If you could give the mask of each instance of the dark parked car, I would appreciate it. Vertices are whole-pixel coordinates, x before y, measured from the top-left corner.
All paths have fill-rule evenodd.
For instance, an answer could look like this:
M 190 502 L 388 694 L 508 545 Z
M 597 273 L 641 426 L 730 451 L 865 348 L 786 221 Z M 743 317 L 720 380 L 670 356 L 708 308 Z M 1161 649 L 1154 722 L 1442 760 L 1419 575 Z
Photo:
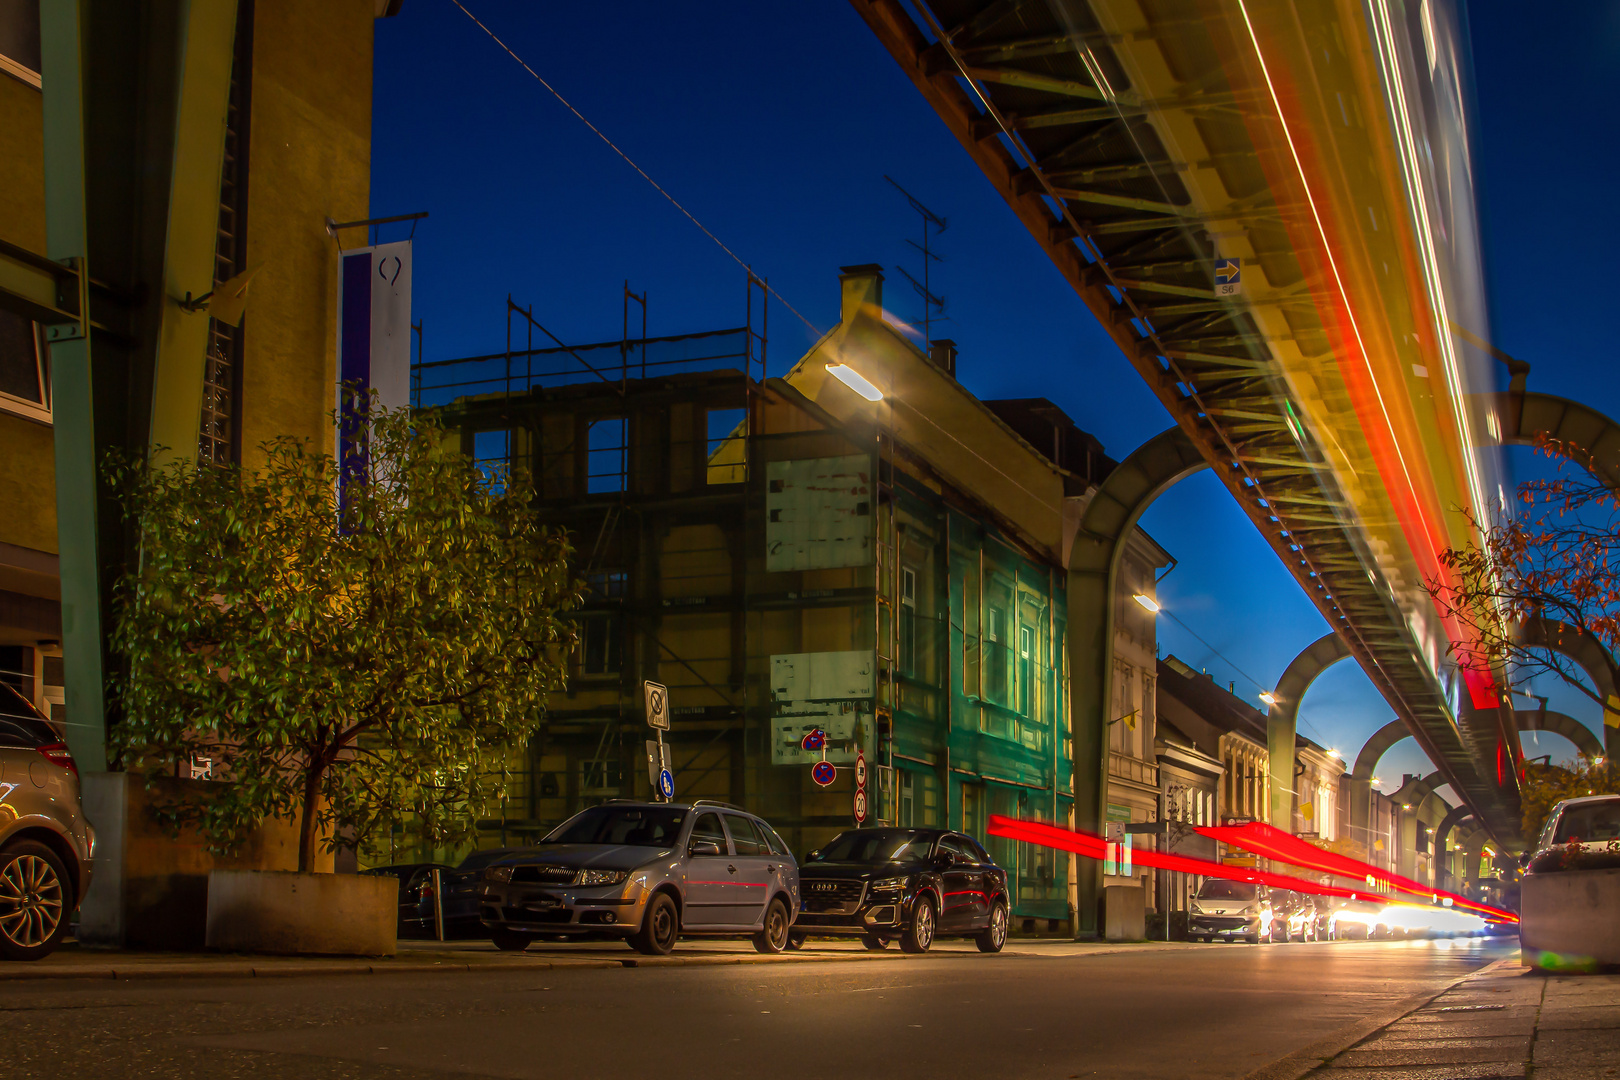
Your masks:
M 455 870 L 449 864 L 423 863 L 408 863 L 372 868 L 360 872 L 366 875 L 395 877 L 399 883 L 398 918 L 397 933 L 400 938 L 435 938 L 435 930 L 432 897 L 431 870 L 440 869 L 442 878 Z
M 972 937 L 983 952 L 1000 952 L 1006 940 L 1009 918 L 1008 876 L 973 839 L 963 834 L 932 829 L 880 828 L 848 830 L 808 857 L 800 870 L 803 901 L 792 939 L 797 947 L 808 936 L 858 936 L 869 949 L 881 949 L 896 938 L 905 952 L 924 953 L 937 937 Z
M 494 862 L 529 852 L 529 848 L 499 848 L 473 852 L 456 866 L 431 863 L 400 864 L 363 871 L 368 874 L 396 876 L 400 882 L 398 935 L 403 938 L 432 938 L 436 936 L 434 917 L 434 898 L 431 870 L 440 869 L 441 911 L 446 939 L 473 939 L 487 937 L 487 932 L 479 917 L 478 902 L 483 870 Z

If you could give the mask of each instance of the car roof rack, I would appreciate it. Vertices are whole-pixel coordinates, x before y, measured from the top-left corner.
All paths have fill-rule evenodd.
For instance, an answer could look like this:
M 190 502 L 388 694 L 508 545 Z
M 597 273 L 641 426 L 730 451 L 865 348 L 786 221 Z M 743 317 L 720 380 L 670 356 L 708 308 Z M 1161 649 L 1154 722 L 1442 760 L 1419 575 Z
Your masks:
M 751 813 L 744 808 L 732 803 L 714 799 L 700 798 L 691 801 L 690 806 L 710 806 L 719 807 L 744 813 Z

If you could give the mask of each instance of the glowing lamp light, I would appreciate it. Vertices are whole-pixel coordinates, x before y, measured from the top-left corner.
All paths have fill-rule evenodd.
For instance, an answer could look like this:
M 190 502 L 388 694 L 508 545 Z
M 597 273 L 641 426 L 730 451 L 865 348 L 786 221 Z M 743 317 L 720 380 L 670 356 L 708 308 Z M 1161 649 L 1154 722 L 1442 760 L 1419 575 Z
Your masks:
M 1336 759 L 1343 760 L 1343 755 L 1338 749 L 1334 748 L 1327 751 L 1328 755 Z
M 1161 611 L 1161 606 L 1154 598 L 1144 594 L 1139 593 L 1134 595 L 1135 601 L 1148 611 L 1154 613 Z
M 873 402 L 882 401 L 883 393 L 872 383 L 846 364 L 828 364 L 825 369 L 833 376 L 863 398 Z
M 1260 701 L 1269 706 L 1274 706 L 1277 701 L 1275 695 L 1270 692 L 1263 691 L 1258 696 Z

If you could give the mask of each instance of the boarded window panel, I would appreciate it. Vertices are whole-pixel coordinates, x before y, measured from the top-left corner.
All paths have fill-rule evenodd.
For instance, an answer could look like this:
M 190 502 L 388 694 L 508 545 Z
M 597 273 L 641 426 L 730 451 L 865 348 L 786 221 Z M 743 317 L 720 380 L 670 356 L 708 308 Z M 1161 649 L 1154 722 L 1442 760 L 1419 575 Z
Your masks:
M 766 525 L 767 571 L 777 572 L 871 565 L 873 554 L 873 525 L 870 459 L 866 454 L 772 462 L 767 466 Z

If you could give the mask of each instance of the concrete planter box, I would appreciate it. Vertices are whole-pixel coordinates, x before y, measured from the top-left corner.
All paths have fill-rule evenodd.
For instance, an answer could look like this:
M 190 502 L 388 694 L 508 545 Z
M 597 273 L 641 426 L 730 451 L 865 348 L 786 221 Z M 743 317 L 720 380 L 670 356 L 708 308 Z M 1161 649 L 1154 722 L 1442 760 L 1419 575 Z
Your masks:
M 1521 945 L 1526 963 L 1562 967 L 1590 967 L 1600 965 L 1620 965 L 1620 869 L 1591 869 L 1527 874 L 1521 882 Z
M 281 954 L 390 956 L 395 954 L 399 885 L 393 876 L 215 869 L 208 876 L 206 947 L 224 951 Z

